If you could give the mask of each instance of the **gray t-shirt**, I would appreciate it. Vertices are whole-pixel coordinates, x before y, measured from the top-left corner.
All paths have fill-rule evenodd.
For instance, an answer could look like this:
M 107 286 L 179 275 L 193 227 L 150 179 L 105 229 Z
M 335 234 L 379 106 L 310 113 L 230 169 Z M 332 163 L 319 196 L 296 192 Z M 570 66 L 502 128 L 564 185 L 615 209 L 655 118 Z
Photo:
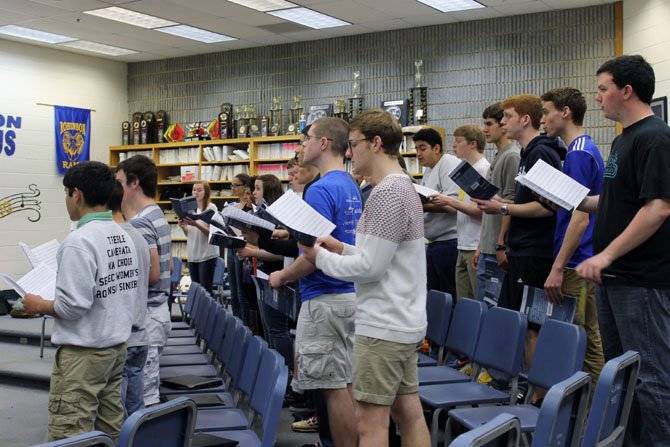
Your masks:
M 131 333 L 127 343 L 128 347 L 140 346 L 144 346 L 148 344 L 146 337 L 146 319 L 148 318 L 147 307 L 150 265 L 150 253 L 148 245 L 140 233 L 129 223 L 124 223 L 119 225 L 126 231 L 133 241 L 137 251 L 139 275 L 138 280 L 138 288 L 134 311 L 135 320 L 134 320 Z
M 442 194 L 458 198 L 458 186 L 450 179 L 448 175 L 461 161 L 451 154 L 444 154 L 432 169 L 428 168 L 425 170 L 423 179 L 421 184 L 425 186 L 436 190 Z M 424 222 L 425 238 L 431 241 L 440 241 L 457 239 L 457 219 L 456 214 L 448 213 L 442 213 L 424 212 Z
M 161 304 L 167 302 L 170 286 L 171 233 L 169 225 L 162 211 L 156 204 L 143 207 L 130 222 L 140 233 L 146 241 L 150 250 L 157 249 L 159 257 L 160 278 L 157 283 L 149 285 L 148 300 L 148 306 L 156 306 Z
M 491 183 L 500 188 L 499 195 L 505 199 L 514 200 L 515 184 L 515 178 L 518 173 L 520 158 L 520 148 L 517 143 L 513 142 L 499 150 L 495 156 L 489 168 L 487 178 Z M 502 215 L 491 215 L 483 213 L 480 242 L 480 252 L 487 254 L 495 254 L 495 248 L 502 223 Z

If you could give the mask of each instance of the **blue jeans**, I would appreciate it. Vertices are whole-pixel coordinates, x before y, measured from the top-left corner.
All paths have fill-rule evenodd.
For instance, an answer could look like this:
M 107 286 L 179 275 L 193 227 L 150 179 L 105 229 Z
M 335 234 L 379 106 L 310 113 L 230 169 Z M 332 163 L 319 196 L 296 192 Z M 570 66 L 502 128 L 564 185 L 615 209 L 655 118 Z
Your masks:
M 284 357 L 285 363 L 288 366 L 289 370 L 293 370 L 293 348 L 289 331 L 289 322 L 287 316 L 263 302 L 259 302 L 261 312 L 266 331 L 269 337 L 268 344 Z
M 432 242 L 426 245 L 427 288 L 429 290 L 436 290 L 448 293 L 453 297 L 456 297 L 456 285 L 455 270 L 458 256 L 457 241 L 455 238 L 450 240 Z
M 240 260 L 233 249 L 228 249 L 227 258 L 227 267 L 231 296 L 231 304 L 233 315 L 241 319 L 245 326 L 250 327 L 250 307 L 242 282 L 242 264 Z
M 189 273 L 192 281 L 201 284 L 211 295 L 214 274 L 218 257 L 213 257 L 215 258 L 200 262 L 188 262 Z
M 607 361 L 629 350 L 638 351 L 641 357 L 641 364 L 626 434 L 625 446 L 655 446 L 666 445 L 670 436 L 670 290 L 642 288 L 610 283 L 606 282 L 597 287 L 598 316 L 605 360 Z
M 480 253 L 476 275 L 477 287 L 476 286 L 475 298 L 479 301 L 483 301 L 487 291 L 491 294 L 499 298 L 502 285 L 500 278 L 504 277 L 504 271 L 498 266 L 496 256 L 493 254 Z M 495 275 L 499 281 L 497 290 L 493 290 L 491 279 Z M 487 274 L 486 267 L 487 261 L 489 265 L 489 271 Z
M 135 346 L 127 348 L 127 355 L 122 376 L 122 386 L 121 390 L 124 409 L 127 416 L 144 407 L 144 377 L 143 370 L 146 360 L 148 350 L 148 346 Z

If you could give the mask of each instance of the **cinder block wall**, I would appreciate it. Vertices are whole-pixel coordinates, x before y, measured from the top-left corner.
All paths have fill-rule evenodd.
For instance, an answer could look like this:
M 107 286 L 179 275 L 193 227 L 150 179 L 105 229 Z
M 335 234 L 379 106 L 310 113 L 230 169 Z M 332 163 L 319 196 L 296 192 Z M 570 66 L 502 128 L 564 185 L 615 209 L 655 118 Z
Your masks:
M 585 125 L 604 155 L 609 154 L 609 145 L 615 134 L 613 123 L 603 118 L 595 103 L 596 81 L 595 72 L 601 63 L 614 56 L 614 6 L 609 5 L 508 17 L 471 22 L 432 26 L 289 44 L 130 64 L 128 68 L 128 112 L 165 109 L 176 122 L 209 121 L 215 117 L 222 102 L 237 104 L 254 103 L 258 114 L 269 114 L 273 96 L 282 96 L 285 120 L 294 95 L 300 95 L 305 109 L 314 104 L 334 103 L 336 99 L 351 96 L 354 70 L 361 70 L 360 86 L 365 108 L 378 107 L 381 101 L 407 97 L 409 88 L 414 85 L 414 59 L 423 59 L 423 82 L 428 88 L 428 110 L 429 124 L 445 127 L 449 136 L 460 124 L 481 122 L 481 113 L 487 105 L 519 92 L 539 94 L 554 87 L 573 86 L 582 90 L 587 96 L 588 109 Z M 452 138 L 448 137 L 447 145 L 451 146 Z

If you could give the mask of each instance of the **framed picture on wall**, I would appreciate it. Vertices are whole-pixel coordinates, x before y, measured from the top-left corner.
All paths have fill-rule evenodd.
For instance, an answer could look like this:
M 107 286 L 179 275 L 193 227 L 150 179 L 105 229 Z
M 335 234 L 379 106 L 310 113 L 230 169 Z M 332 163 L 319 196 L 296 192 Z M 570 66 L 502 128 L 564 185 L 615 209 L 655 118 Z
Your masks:
M 662 97 L 652 99 L 651 103 L 651 107 L 654 114 L 663 120 L 666 124 L 668 123 L 667 110 L 667 95 Z

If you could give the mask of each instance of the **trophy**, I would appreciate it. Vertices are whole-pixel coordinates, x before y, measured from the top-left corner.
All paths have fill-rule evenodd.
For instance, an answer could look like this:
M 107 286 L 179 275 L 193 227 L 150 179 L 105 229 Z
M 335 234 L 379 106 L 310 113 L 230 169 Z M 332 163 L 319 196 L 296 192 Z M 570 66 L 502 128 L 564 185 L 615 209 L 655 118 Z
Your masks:
M 141 144 L 140 135 L 140 122 L 138 121 L 133 121 L 132 124 L 132 138 L 133 144 Z
M 146 121 L 147 129 L 147 134 L 146 143 L 156 143 L 156 118 L 154 112 L 150 111 L 144 112 L 144 120 Z
M 219 139 L 226 139 L 233 138 L 234 134 L 233 106 L 231 103 L 230 103 L 221 103 L 220 113 L 218 114 L 219 126 Z
M 269 117 L 265 115 L 262 115 L 260 119 L 260 136 L 265 137 L 269 136 Z
M 150 143 L 149 138 L 149 134 L 148 121 L 143 118 L 140 122 L 140 144 L 146 144 Z
M 273 136 L 277 136 L 281 134 L 281 130 L 283 122 L 283 112 L 281 104 L 281 97 L 276 96 L 272 98 L 273 105 L 271 109 L 270 114 L 269 128 L 268 135 Z
M 164 133 L 168 126 L 168 121 L 167 112 L 163 110 L 156 111 L 156 143 L 162 143 L 164 138 Z
M 333 112 L 333 116 L 341 119 L 345 121 L 348 121 L 348 115 L 346 107 L 346 103 L 344 99 L 337 99 L 334 105 Z
M 236 130 L 237 138 L 246 138 L 248 129 L 247 123 L 248 121 L 248 111 L 246 105 L 242 105 L 235 108 L 236 124 Z
M 257 137 L 261 136 L 261 130 L 259 125 L 257 116 L 255 110 L 255 105 L 248 105 L 249 113 L 249 119 L 248 126 L 249 130 L 248 132 L 250 137 Z
M 427 87 L 422 86 L 422 74 L 420 70 L 423 64 L 423 60 L 420 59 L 415 61 L 414 65 L 416 70 L 415 75 L 415 87 L 410 88 L 409 109 L 409 116 L 412 125 L 422 125 L 427 124 Z
M 349 98 L 349 118 L 352 118 L 363 111 L 363 98 L 360 94 L 360 80 L 359 82 L 360 75 L 360 71 L 356 70 L 353 74 L 354 81 L 353 82 L 353 96 Z
M 288 128 L 287 135 L 294 135 L 298 134 L 300 127 L 300 121 L 305 119 L 303 113 L 303 109 L 300 103 L 300 96 L 296 95 L 293 99 L 294 99 L 294 104 L 289 110 L 289 124 Z
M 132 144 L 132 140 L 131 142 L 130 137 L 131 136 L 130 131 L 131 125 L 129 121 L 126 121 L 122 122 L 122 145 L 127 145 Z

